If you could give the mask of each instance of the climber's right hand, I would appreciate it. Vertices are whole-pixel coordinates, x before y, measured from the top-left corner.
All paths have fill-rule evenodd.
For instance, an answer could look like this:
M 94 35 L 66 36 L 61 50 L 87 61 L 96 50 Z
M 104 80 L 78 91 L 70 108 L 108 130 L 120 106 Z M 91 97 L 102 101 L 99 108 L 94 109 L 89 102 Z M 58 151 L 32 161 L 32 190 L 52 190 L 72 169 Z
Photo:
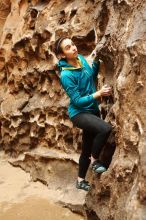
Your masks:
M 110 96 L 111 95 L 112 89 L 110 86 L 106 85 L 105 85 L 99 90 L 102 98 L 103 95 L 104 96 Z
M 93 97 L 96 99 L 100 98 L 104 96 L 110 96 L 112 91 L 111 87 L 107 85 L 103 85 L 105 86 L 102 86 L 102 88 L 96 92 L 94 94 L 93 92 Z

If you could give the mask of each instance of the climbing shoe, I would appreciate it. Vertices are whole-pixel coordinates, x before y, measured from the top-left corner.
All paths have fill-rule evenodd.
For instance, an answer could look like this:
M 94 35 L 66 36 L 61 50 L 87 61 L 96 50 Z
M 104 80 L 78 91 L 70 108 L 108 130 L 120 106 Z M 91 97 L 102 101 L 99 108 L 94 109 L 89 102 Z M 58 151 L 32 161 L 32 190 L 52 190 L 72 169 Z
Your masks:
M 96 173 L 102 173 L 106 171 L 107 170 L 100 162 L 96 161 L 95 160 L 91 166 L 91 169 Z
M 90 187 L 89 182 L 85 180 L 80 181 L 80 183 L 77 179 L 76 186 L 77 189 L 82 189 L 86 191 L 89 191 Z

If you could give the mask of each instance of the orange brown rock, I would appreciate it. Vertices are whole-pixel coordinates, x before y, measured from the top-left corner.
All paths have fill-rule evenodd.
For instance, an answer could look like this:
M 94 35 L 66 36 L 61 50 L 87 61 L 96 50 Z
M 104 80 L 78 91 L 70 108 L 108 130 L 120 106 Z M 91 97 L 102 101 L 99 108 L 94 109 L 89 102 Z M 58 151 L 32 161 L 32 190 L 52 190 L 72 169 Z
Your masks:
M 69 154 L 80 151 L 81 143 L 81 131 L 72 125 L 67 114 L 67 107 L 69 100 L 65 94 L 59 82 L 59 74 L 54 67 L 57 61 L 53 51 L 53 45 L 56 39 L 61 36 L 67 36 L 71 37 L 79 48 L 79 53 L 83 54 L 90 62 L 92 51 L 97 50 L 104 64 L 102 68 L 98 81 L 97 88 L 104 83 L 110 84 L 113 88 L 113 96 L 108 104 L 105 99 L 101 107 L 103 116 L 114 126 L 114 132 L 113 136 L 116 147 L 113 157 L 110 154 L 110 162 L 108 171 L 99 177 L 93 175 L 91 179 L 93 187 L 86 197 L 86 203 L 88 218 L 93 217 L 102 220 L 124 220 L 128 219 L 137 220 L 143 220 L 146 215 L 145 207 L 146 197 L 146 139 L 146 101 L 145 97 L 146 91 L 146 75 L 145 71 L 146 57 L 146 4 L 144 0 L 140 1 L 130 0 L 89 0 L 57 1 L 53 0 L 43 1 L 35 0 L 31 1 L 19 0 L 13 1 L 0 1 L 0 10 L 1 14 L 0 19 L 0 76 L 0 124 L 1 128 L 0 139 L 1 148 L 11 155 L 16 157 L 22 153 L 40 147 L 44 147 L 48 149 L 54 149 L 60 152 L 65 152 Z M 112 145 L 109 144 L 108 151 Z

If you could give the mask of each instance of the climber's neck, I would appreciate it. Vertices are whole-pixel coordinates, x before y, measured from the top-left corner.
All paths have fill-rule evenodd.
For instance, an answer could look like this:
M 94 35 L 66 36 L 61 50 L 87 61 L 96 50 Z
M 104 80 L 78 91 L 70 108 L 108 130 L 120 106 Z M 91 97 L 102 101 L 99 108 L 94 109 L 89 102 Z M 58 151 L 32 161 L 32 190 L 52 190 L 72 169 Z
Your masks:
M 80 68 L 80 65 L 77 58 L 73 58 L 75 59 L 67 59 L 67 62 L 71 65 L 78 68 L 79 66 Z

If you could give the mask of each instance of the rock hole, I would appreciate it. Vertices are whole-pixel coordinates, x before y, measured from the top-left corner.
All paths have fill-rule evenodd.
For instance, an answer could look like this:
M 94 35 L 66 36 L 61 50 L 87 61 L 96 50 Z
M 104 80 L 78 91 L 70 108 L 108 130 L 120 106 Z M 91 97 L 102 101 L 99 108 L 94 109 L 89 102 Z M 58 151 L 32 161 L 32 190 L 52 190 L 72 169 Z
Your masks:
M 49 31 L 45 30 L 42 35 L 42 38 L 45 40 L 49 41 L 52 35 Z
M 109 137 L 109 139 L 107 143 L 106 143 L 100 155 L 100 160 L 103 161 L 104 164 L 106 168 L 110 168 L 109 167 L 112 161 L 112 158 L 114 154 L 116 148 L 116 144 L 115 141 L 111 141 Z M 114 140 L 114 138 L 115 138 L 113 133 L 112 135 Z
M 29 39 L 27 38 L 23 38 L 25 39 L 22 39 L 18 42 L 16 43 L 12 49 L 15 53 L 16 51 L 17 50 L 23 48 L 25 48 L 25 46 L 28 42 L 29 44 Z
M 37 10 L 33 8 L 30 13 L 32 19 L 35 19 L 37 17 L 38 13 L 38 11 Z
M 49 0 L 40 0 L 39 4 L 40 3 L 43 4 L 47 4 L 51 1 Z
M 80 54 L 87 56 L 85 55 L 89 55 L 92 52 L 95 47 L 95 32 L 93 28 L 86 36 L 76 36 L 75 38 L 75 35 L 72 39 L 73 41 L 76 45 L 78 49 L 79 53 L 82 53 Z
M 99 21 L 99 28 L 102 35 L 104 34 L 109 20 L 109 11 L 106 5 L 106 1 L 104 1 L 102 7 L 101 16 L 100 14 Z
M 44 123 L 46 119 L 46 115 L 41 113 L 38 120 L 40 124 L 41 123 Z
M 104 188 L 103 186 L 99 194 L 98 195 L 100 199 L 100 200 L 104 200 L 105 203 L 105 200 L 109 200 L 111 196 L 111 191 L 109 186 L 107 186 Z
M 95 1 L 96 0 L 87 0 L 86 3 L 87 4 L 89 2 L 93 3 L 94 5 Z
M 101 107 L 101 114 L 103 121 L 105 119 L 108 113 L 111 106 L 112 105 L 114 104 L 114 99 L 112 95 L 108 96 L 110 97 L 103 97 Z M 112 113 L 114 112 L 110 113 L 110 118 L 112 118 L 112 120 L 115 120 L 115 115 Z
M 137 122 L 135 122 L 133 126 L 133 131 L 139 133 L 140 133 L 139 128 L 139 126 Z
M 86 216 L 87 220 L 100 220 L 100 219 L 97 215 L 93 210 L 86 210 Z
M 60 15 L 59 24 L 61 25 L 65 23 L 66 21 L 65 15 L 65 11 L 63 9 L 61 12 L 60 10 Z
M 76 14 L 77 13 L 77 9 L 73 9 L 70 14 L 70 18 L 72 19 Z
M 42 137 L 45 133 L 45 127 L 39 127 L 38 133 L 38 137 Z
M 45 30 L 42 35 L 39 33 L 35 33 L 33 36 L 33 37 L 36 41 L 38 46 L 36 47 L 39 48 L 39 46 L 43 44 L 46 40 L 48 38 L 50 38 L 51 34 L 47 31 Z
M 73 139 L 72 135 L 66 135 L 65 138 L 65 140 L 69 146 L 72 146 L 73 144 Z
M 36 137 L 31 137 L 30 142 L 30 149 L 35 149 L 38 143 L 38 138 Z
M 7 41 L 8 40 L 11 40 L 12 38 L 12 34 L 10 33 L 9 32 L 6 36 Z

